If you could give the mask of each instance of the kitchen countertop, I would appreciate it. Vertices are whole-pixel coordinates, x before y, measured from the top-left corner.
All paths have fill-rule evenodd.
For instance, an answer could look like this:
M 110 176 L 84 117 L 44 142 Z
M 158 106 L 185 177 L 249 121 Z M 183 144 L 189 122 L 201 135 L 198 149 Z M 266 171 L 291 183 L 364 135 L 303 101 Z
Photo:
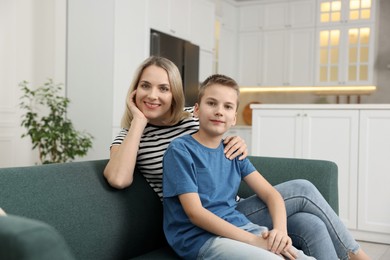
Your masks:
M 353 109 L 378 110 L 385 109 L 390 109 L 390 104 L 251 104 L 250 107 L 252 109 L 340 109 L 344 110 Z

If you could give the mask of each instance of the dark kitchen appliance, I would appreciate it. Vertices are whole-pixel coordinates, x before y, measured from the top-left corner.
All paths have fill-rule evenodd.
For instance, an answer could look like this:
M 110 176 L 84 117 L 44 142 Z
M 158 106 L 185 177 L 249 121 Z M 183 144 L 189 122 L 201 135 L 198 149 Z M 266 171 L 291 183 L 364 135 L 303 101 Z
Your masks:
M 167 58 L 176 64 L 179 70 L 182 78 L 185 97 L 185 106 L 193 106 L 196 102 L 199 84 L 199 46 L 195 45 L 188 41 L 163 33 L 152 29 L 150 37 L 150 55 L 161 56 Z

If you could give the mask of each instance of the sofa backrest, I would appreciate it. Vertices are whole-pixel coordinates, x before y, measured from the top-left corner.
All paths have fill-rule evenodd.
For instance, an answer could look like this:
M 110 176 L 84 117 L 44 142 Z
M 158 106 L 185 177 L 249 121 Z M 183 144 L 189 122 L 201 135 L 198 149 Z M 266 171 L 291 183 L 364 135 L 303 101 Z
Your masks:
M 339 213 L 338 179 L 338 167 L 334 162 L 325 160 L 304 159 L 292 158 L 265 157 L 259 156 L 248 156 L 248 158 L 259 172 L 273 185 L 274 185 L 295 179 L 304 179 L 313 183 L 337 214 Z M 243 197 L 247 197 L 253 194 L 253 192 L 243 181 L 238 194 Z
M 0 169 L 0 206 L 9 214 L 40 220 L 49 224 L 62 234 L 77 259 L 128 259 L 161 246 L 165 242 L 162 230 L 162 203 L 141 175 L 136 171 L 133 184 L 124 190 L 117 190 L 110 187 L 103 176 L 103 170 L 108 160 L 98 160 L 94 161 L 76 162 L 61 164 L 54 164 L 38 166 Z

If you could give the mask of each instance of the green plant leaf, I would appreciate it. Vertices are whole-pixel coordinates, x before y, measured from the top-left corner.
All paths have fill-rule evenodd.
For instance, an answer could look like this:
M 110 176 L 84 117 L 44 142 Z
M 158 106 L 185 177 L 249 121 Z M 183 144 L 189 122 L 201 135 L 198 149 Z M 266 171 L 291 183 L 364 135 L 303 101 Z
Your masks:
M 64 97 L 59 94 L 62 90 L 63 84 L 55 84 L 51 78 L 42 85 L 32 90 L 28 86 L 27 80 L 19 83 L 22 93 L 19 106 L 25 112 L 22 116 L 21 126 L 23 126 L 27 131 L 21 135 L 22 138 L 29 136 L 32 142 L 32 149 L 38 149 L 39 154 L 39 158 L 42 164 L 68 162 L 74 159 L 78 156 L 80 157 L 85 156 L 92 145 L 93 136 L 89 133 L 81 132 L 75 130 L 71 121 L 66 116 L 68 106 L 70 102 L 69 98 Z

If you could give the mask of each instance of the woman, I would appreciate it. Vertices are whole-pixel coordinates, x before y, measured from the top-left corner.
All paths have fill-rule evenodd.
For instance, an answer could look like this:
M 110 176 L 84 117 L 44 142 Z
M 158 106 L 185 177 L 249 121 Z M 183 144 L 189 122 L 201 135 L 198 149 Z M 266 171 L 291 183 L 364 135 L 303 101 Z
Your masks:
M 176 65 L 167 59 L 160 57 L 150 57 L 143 62 L 136 72 L 126 98 L 126 107 L 121 124 L 123 129 L 115 139 L 110 150 L 110 159 L 105 169 L 104 174 L 111 186 L 121 189 L 129 186 L 132 182 L 134 169 L 136 164 L 139 169 L 155 192 L 162 198 L 162 157 L 170 141 L 179 136 L 196 132 L 199 127 L 198 120 L 192 117 L 192 108 L 184 108 L 184 97 L 181 77 Z M 238 137 L 228 137 L 224 140 L 226 144 L 226 156 L 232 159 L 240 155 L 241 160 L 247 156 L 246 143 Z
M 126 110 L 122 118 L 122 130 L 113 142 L 110 153 L 110 159 L 104 171 L 104 175 L 111 186 L 121 189 L 127 187 L 132 183 L 135 164 L 157 194 L 162 200 L 162 157 L 169 144 L 174 138 L 187 134 L 192 134 L 199 130 L 199 121 L 191 116 L 193 108 L 184 109 L 184 97 L 180 74 L 176 66 L 167 59 L 159 57 L 150 57 L 143 62 L 136 72 L 126 98 Z M 275 186 L 285 201 L 288 219 L 288 232 L 293 241 L 293 245 L 301 249 L 308 255 L 314 256 L 318 259 L 349 259 L 369 259 L 349 233 L 333 211 L 313 185 L 306 181 L 292 181 Z M 265 204 L 255 196 L 238 203 L 237 209 L 246 215 L 253 223 L 265 226 L 272 230 L 272 221 Z M 227 158 L 232 159 L 240 155 L 239 159 L 245 158 L 247 154 L 245 143 L 239 137 L 229 137 L 225 139 L 226 146 L 225 150 Z M 321 240 L 329 235 L 334 243 L 333 247 L 323 247 Z M 338 220 L 334 224 L 331 220 Z M 274 241 L 274 237 L 268 241 Z

